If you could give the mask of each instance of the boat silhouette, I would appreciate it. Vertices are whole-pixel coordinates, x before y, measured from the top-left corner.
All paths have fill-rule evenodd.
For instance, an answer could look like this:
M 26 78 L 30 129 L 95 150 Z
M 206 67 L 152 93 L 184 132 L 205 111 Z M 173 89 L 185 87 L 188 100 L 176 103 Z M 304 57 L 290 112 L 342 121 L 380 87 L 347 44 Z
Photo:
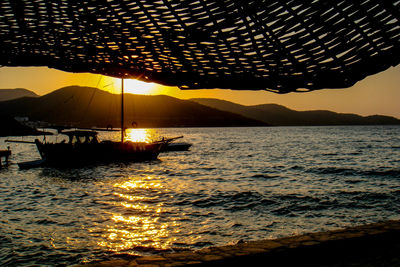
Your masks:
M 88 129 L 67 130 L 63 127 L 56 127 L 58 133 L 68 136 L 68 141 L 64 140 L 60 142 L 54 142 L 36 139 L 32 142 L 22 141 L 25 143 L 35 143 L 41 157 L 41 160 L 19 163 L 20 168 L 28 168 L 42 166 L 52 166 L 67 167 L 84 166 L 89 164 L 115 162 L 135 162 L 153 160 L 157 159 L 160 152 L 169 143 L 168 139 L 161 138 L 161 140 L 148 143 L 142 142 L 134 142 L 124 139 L 126 129 L 124 123 L 124 79 L 121 79 L 121 141 L 116 141 L 106 140 L 100 142 L 97 131 Z M 18 142 L 20 141 L 7 140 L 10 142 Z
M 62 131 L 61 134 L 68 136 L 68 141 L 54 142 L 43 142 L 38 139 L 35 140 L 35 143 L 42 159 L 47 166 L 82 166 L 88 164 L 114 162 L 134 162 L 158 159 L 157 158 L 165 142 L 163 141 L 158 141 L 150 143 L 126 141 L 112 141 L 108 140 L 100 141 L 98 138 L 98 132 L 89 130 L 74 130 L 70 131 Z

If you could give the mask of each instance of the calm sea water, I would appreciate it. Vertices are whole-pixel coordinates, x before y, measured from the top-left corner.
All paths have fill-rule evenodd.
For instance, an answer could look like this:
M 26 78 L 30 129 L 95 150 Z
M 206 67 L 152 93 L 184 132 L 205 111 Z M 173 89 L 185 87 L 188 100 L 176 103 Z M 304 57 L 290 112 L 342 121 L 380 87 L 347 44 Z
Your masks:
M 236 243 L 240 240 L 246 241 L 287 236 L 309 232 L 323 231 L 349 226 L 400 218 L 400 126 L 349 126 L 343 127 L 212 128 L 170 129 L 139 130 L 138 135 L 159 136 L 185 136 L 184 140 L 194 144 L 190 152 L 173 152 L 160 154 L 159 161 L 139 163 L 93 166 L 88 168 L 64 170 L 45 168 L 19 170 L 16 162 L 40 158 L 34 145 L 24 144 L 9 144 L 13 152 L 10 165 L 0 171 L 0 266 L 7 266 L 58 266 L 69 265 L 97 260 L 199 248 Z M 0 138 L 0 149 L 6 148 L 5 138 Z M 26 136 L 23 140 L 34 140 Z

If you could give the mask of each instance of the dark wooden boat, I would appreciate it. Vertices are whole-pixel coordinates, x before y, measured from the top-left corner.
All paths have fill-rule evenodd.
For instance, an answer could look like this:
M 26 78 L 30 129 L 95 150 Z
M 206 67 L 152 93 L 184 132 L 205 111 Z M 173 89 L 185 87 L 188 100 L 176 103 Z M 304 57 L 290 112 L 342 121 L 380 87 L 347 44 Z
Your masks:
M 97 131 L 89 130 L 80 130 L 66 131 L 60 130 L 60 133 L 68 136 L 68 141 L 54 143 L 43 141 L 35 140 L 35 143 L 45 166 L 64 166 L 62 167 L 84 166 L 89 164 L 115 162 L 135 162 L 153 160 L 157 158 L 166 142 L 165 140 L 149 143 L 125 141 L 124 138 L 125 133 L 124 118 L 124 79 L 121 79 L 121 141 L 99 141 Z
M 163 147 L 164 141 L 149 143 L 125 141 L 98 141 L 98 132 L 94 131 L 74 130 L 61 132 L 61 134 L 68 136 L 68 141 L 65 140 L 57 143 L 46 142 L 42 142 L 36 139 L 35 143 L 40 154 L 46 165 L 51 166 L 81 166 L 93 163 L 122 162 L 134 162 L 152 160 L 157 159 L 158 155 Z
M 7 140 L 10 142 L 35 143 L 42 159 L 28 162 L 23 162 L 19 164 L 20 168 L 31 168 L 43 166 L 54 166 L 67 167 L 84 166 L 90 164 L 114 162 L 132 162 L 145 161 L 157 159 L 160 152 L 169 151 L 187 151 L 192 145 L 188 143 L 171 143 L 175 140 L 184 137 L 182 136 L 167 139 L 163 138 L 162 140 L 150 143 L 125 141 L 124 138 L 125 133 L 124 118 L 124 79 L 122 79 L 121 88 L 121 141 L 99 141 L 98 136 L 98 132 L 93 130 L 77 130 L 65 131 L 65 127 L 57 128 L 59 133 L 68 136 L 68 140 L 64 140 L 60 142 L 55 142 L 41 141 L 37 138 L 34 142 L 28 141 Z

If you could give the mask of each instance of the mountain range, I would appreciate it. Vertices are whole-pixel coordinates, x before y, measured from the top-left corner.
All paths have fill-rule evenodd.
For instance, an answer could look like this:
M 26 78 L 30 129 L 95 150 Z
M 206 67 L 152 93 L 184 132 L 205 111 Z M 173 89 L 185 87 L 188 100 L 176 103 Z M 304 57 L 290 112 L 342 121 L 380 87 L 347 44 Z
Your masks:
M 8 114 L 13 117 L 18 116 L 25 116 L 34 121 L 44 121 L 55 124 L 82 127 L 120 127 L 121 96 L 90 87 L 68 86 L 39 97 L 26 97 L 0 102 L 0 112 Z M 266 123 L 245 117 L 241 115 L 205 106 L 192 101 L 182 100 L 167 96 L 153 96 L 125 94 L 124 103 L 125 124 L 127 127 L 136 126 L 143 128 L 164 127 L 214 127 L 243 126 L 266 126 Z
M 218 99 L 197 99 L 183 100 L 167 96 L 153 96 L 125 94 L 125 123 L 127 127 L 136 126 L 142 128 L 169 127 L 217 127 L 240 126 L 300 126 L 323 125 L 371 125 L 400 124 L 400 120 L 393 117 L 376 115 L 363 117 L 355 114 L 344 114 L 321 110 L 317 111 L 296 111 L 277 104 L 270 104 L 246 106 Z M 58 125 L 82 127 L 111 127 L 118 128 L 120 124 L 120 95 L 114 94 L 91 87 L 68 86 L 54 91 L 44 96 L 34 96 L 28 95 L 10 100 L 0 102 L 0 112 L 11 117 L 24 116 L 34 121 L 44 121 Z M 0 96 L 4 93 L 0 89 Z
M 314 126 L 337 125 L 393 125 L 400 124 L 400 120 L 396 118 L 389 116 L 376 115 L 370 116 L 362 116 L 354 114 L 337 113 L 335 112 L 325 110 L 303 111 L 296 111 L 280 105 L 274 104 L 267 104 L 247 106 L 233 103 L 225 100 L 201 98 L 191 99 L 191 100 L 197 103 L 225 111 L 234 112 L 243 116 L 257 120 L 259 120 L 273 126 Z
M 32 91 L 25 89 L 21 88 L 17 88 L 15 89 L 0 89 L 0 101 L 5 101 L 19 98 L 24 97 L 38 97 L 38 95 Z

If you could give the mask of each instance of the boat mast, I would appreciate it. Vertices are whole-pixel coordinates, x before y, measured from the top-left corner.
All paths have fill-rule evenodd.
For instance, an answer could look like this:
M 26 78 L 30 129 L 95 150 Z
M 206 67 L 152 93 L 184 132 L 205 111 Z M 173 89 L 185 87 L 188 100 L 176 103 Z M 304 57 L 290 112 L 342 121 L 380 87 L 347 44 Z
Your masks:
M 124 78 L 122 78 L 121 81 L 121 143 L 125 142 L 124 141 L 124 130 L 125 132 L 124 125 Z

